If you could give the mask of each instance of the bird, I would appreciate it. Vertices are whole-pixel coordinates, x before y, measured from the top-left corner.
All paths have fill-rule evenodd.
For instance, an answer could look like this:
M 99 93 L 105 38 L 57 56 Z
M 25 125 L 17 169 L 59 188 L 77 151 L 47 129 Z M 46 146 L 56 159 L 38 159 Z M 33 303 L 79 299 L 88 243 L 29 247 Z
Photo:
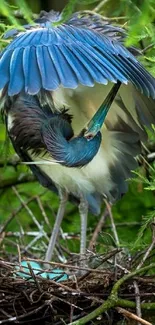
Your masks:
M 127 192 L 128 188 L 127 179 L 133 176 L 131 171 L 137 168 L 138 164 L 136 157 L 141 153 L 142 145 L 147 139 L 145 126 L 150 127 L 155 121 L 155 79 L 142 65 L 136 58 L 140 51 L 133 47 L 126 48 L 123 43 L 127 33 L 120 27 L 111 25 L 103 20 L 101 15 L 82 11 L 75 13 L 65 22 L 61 23 L 61 14 L 53 11 L 43 12 L 33 25 L 24 25 L 24 31 L 14 29 L 6 33 L 5 38 L 11 38 L 11 43 L 0 53 L 0 75 L 3 76 L 0 81 L 1 97 L 1 108 L 5 118 L 7 130 L 16 151 L 23 161 L 27 163 L 41 184 L 59 195 L 60 203 L 57 215 L 58 219 L 55 224 L 46 255 L 44 260 L 49 261 L 52 257 L 58 230 L 65 212 L 66 203 L 68 199 L 79 206 L 79 211 L 81 219 L 81 233 L 80 256 L 84 256 L 86 252 L 86 235 L 88 210 L 98 216 L 104 197 L 113 204 Z M 62 125 L 67 125 L 64 136 L 78 148 L 73 153 L 72 162 L 63 150 L 62 142 L 59 151 L 56 145 L 62 135 Z M 48 120 L 41 128 L 42 147 L 38 146 L 38 133 L 29 147 L 32 133 L 38 125 L 38 117 L 40 122 Z M 77 139 L 82 136 L 87 143 L 89 150 L 79 149 Z M 106 111 L 104 105 L 110 97 L 109 109 L 99 127 L 101 112 Z M 23 125 L 28 126 L 25 134 Z M 90 146 L 97 141 L 92 150 Z M 83 157 L 79 164 L 79 156 Z M 100 137 L 100 142 L 95 139 Z

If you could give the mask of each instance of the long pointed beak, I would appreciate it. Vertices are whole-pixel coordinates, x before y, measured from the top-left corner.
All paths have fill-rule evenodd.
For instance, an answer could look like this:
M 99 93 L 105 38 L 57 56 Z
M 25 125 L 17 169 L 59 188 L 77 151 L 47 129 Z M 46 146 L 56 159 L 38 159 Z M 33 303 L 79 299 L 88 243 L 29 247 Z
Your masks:
M 103 124 L 108 112 L 113 101 L 120 87 L 121 83 L 120 82 L 116 82 L 118 83 L 114 85 L 109 93 L 100 107 L 89 122 L 88 123 L 86 127 L 86 130 L 84 134 L 84 137 L 92 139 L 100 130 Z

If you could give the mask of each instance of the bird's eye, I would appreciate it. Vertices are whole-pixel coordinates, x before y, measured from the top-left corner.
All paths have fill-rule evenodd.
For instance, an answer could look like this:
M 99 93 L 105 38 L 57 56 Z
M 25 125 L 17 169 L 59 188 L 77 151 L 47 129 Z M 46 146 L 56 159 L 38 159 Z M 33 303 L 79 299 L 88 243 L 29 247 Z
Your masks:
M 93 139 L 94 135 L 92 134 L 87 134 L 89 135 L 85 136 L 88 141 Z

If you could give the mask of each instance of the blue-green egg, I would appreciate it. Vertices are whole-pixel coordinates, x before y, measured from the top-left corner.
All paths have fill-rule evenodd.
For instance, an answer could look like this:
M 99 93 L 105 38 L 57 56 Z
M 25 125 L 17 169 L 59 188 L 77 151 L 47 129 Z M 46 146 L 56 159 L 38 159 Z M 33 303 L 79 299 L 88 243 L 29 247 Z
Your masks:
M 31 261 L 23 261 L 22 260 L 20 268 L 19 266 L 16 266 L 16 269 L 15 276 L 18 276 L 25 279 L 29 279 L 32 281 L 33 281 L 28 265 L 28 263 L 31 267 L 35 275 L 38 275 L 45 279 L 56 280 L 57 282 L 64 281 L 68 279 L 68 275 L 62 270 L 58 268 L 56 269 L 54 269 L 50 272 L 45 272 L 43 268 L 41 267 L 39 263 Z M 61 275 L 62 273 L 62 277 Z M 58 281 L 57 279 L 58 277 Z

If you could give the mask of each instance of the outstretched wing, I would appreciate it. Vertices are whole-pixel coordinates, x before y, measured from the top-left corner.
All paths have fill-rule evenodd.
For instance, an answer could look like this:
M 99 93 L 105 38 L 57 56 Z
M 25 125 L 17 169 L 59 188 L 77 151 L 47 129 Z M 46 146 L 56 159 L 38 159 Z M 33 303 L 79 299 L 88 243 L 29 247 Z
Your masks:
M 147 96 L 155 97 L 155 79 L 150 75 L 130 52 L 117 41 L 107 37 L 108 34 L 96 31 L 96 29 L 80 26 L 76 26 L 74 20 L 67 23 L 56 27 L 52 26 L 50 21 L 31 26 L 23 32 L 17 34 L 13 41 L 9 44 L 1 54 L 0 59 L 0 75 L 3 76 L 0 80 L 0 89 L 8 86 L 8 94 L 12 96 L 24 90 L 30 94 L 37 94 L 42 88 L 50 91 L 55 90 L 59 87 L 70 88 L 74 89 L 80 84 L 91 87 L 93 87 L 95 83 L 106 84 L 110 81 L 114 83 L 119 81 L 126 84 L 130 82 L 142 93 Z

